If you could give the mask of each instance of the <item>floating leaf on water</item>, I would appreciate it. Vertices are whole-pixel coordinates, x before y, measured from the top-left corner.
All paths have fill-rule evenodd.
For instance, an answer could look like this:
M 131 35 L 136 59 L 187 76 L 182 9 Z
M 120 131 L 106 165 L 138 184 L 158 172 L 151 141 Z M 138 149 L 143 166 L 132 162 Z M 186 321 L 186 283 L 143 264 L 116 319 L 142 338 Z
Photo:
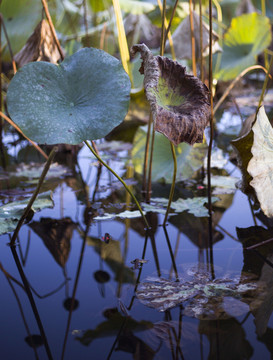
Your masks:
M 26 64 L 33 61 L 47 61 L 56 64 L 60 58 L 60 53 L 58 49 L 55 41 L 52 35 L 52 32 L 47 21 L 43 19 L 36 27 L 33 33 L 29 38 L 23 48 L 14 56 L 14 60 L 15 60 L 19 67 L 21 67 Z
M 171 203 L 171 208 L 175 210 L 176 213 L 180 213 L 184 211 L 188 211 L 189 213 L 193 214 L 198 217 L 203 217 L 208 216 L 208 209 L 203 205 L 208 202 L 207 197 L 194 197 L 196 198 L 181 199 L 181 198 L 176 201 Z M 151 204 L 142 204 L 143 208 L 147 211 L 151 211 L 161 213 L 165 213 L 168 202 L 168 199 L 164 198 L 151 198 Z M 211 200 L 213 203 L 220 199 L 216 197 L 212 197 Z
M 127 210 L 118 214 L 114 214 L 104 213 L 103 215 L 94 217 L 94 220 L 111 220 L 117 217 L 122 219 L 131 218 L 135 218 L 140 217 L 142 216 L 139 210 L 131 211 Z
M 214 191 L 213 189 L 213 194 L 217 195 L 218 194 L 231 194 L 235 192 L 236 190 L 236 183 L 238 183 L 239 179 L 240 178 L 229 176 L 219 176 L 215 175 L 211 177 L 211 186 L 215 187 Z M 203 184 L 207 184 L 207 178 L 206 177 Z
M 249 184 L 254 188 L 262 210 L 266 216 L 273 217 L 273 205 L 272 201 L 273 191 L 273 184 L 272 180 L 273 176 L 273 164 L 272 160 L 273 144 L 273 130 L 265 112 L 264 107 L 260 107 L 256 121 L 252 128 L 254 134 L 253 143 L 251 150 L 253 156 L 248 165 L 247 169 L 249 173 L 254 179 Z
M 242 283 L 235 279 L 217 279 L 213 281 L 207 276 L 200 281 L 200 277 L 193 277 L 191 281 L 185 281 L 180 277 L 179 282 L 161 278 L 149 278 L 144 282 L 139 285 L 136 294 L 137 297 L 142 303 L 159 311 L 165 311 L 178 305 L 183 304 L 184 308 L 183 312 L 188 315 L 201 319 L 215 319 L 228 318 L 232 316 L 229 312 L 229 303 L 234 308 L 233 303 L 230 298 L 249 304 L 253 298 L 246 296 L 259 291 L 258 284 L 250 281 Z M 250 307 L 242 305 L 240 308 L 243 313 L 247 312 Z M 228 302 L 225 298 L 229 298 Z M 234 312 L 233 308 L 230 312 Z
M 242 71 L 248 67 L 256 64 L 256 59 L 258 54 L 268 47 L 271 41 L 271 28 L 269 18 L 265 17 L 255 12 L 250 14 L 244 14 L 238 17 L 232 19 L 231 25 L 225 35 L 224 40 L 223 54 L 219 72 L 215 76 L 220 79 L 225 81 L 233 79 Z
M 21 164 L 17 165 L 16 170 L 16 172 L 12 171 L 9 172 L 10 177 L 14 176 L 16 177 L 32 179 L 39 179 L 43 170 L 44 166 L 43 164 L 31 163 L 28 164 Z M 46 175 L 46 179 L 55 178 L 61 178 L 68 174 L 70 170 L 66 167 L 57 163 L 52 163 L 54 164 L 51 164 L 50 168 Z
M 211 112 L 209 90 L 199 79 L 191 75 L 186 74 L 185 68 L 177 62 L 161 56 L 154 56 L 145 44 L 139 44 L 132 47 L 131 52 L 133 56 L 139 51 L 143 62 L 139 71 L 144 74 L 144 85 L 146 96 L 150 104 L 156 131 L 158 131 L 165 135 L 173 144 L 177 145 L 182 142 L 186 142 L 192 145 L 197 142 L 201 143 L 203 140 L 203 132 L 209 121 Z
M 185 19 L 184 18 L 172 35 L 172 38 L 175 51 L 175 54 L 178 59 L 192 59 L 192 44 L 191 35 L 190 18 L 189 14 Z M 209 28 L 206 23 L 202 22 L 203 40 L 202 47 L 200 41 L 200 19 L 198 14 L 193 10 L 193 19 L 195 44 L 195 49 L 196 57 L 199 58 L 202 50 L 203 56 L 207 56 L 209 53 Z M 218 42 L 219 38 L 217 34 L 213 30 L 212 37 L 212 52 L 214 53 L 222 50 L 221 49 Z M 166 44 L 166 51 L 169 52 L 170 48 L 169 41 Z
M 186 143 L 180 143 L 175 149 L 177 160 L 177 172 L 176 181 L 182 181 L 191 178 L 197 170 L 199 170 L 203 165 L 204 159 L 207 153 L 207 144 L 204 143 L 200 144 L 195 144 L 192 146 Z M 173 160 L 169 141 L 166 137 L 159 133 L 155 133 L 152 174 L 152 181 L 155 182 L 163 179 L 167 183 L 172 183 L 173 171 Z M 132 154 L 134 167 L 136 172 L 141 174 L 143 170 L 143 164 L 146 140 L 146 127 L 142 127 L 137 130 L 134 140 Z
M 148 262 L 148 260 L 142 259 L 133 259 L 135 260 L 131 261 L 131 264 L 134 264 L 133 269 L 135 269 L 135 270 L 140 268 L 142 264 L 144 264 Z
M 30 199 L 24 199 L 26 200 L 12 202 L 1 206 L 0 209 L 0 234 L 3 234 L 14 231 L 17 225 L 18 221 L 21 217 Z M 51 191 L 39 194 L 32 206 L 34 212 L 40 211 L 45 208 L 53 208 L 54 204 Z
M 38 143 L 47 144 L 65 143 L 70 144 L 78 144 L 86 140 L 92 140 L 101 138 L 107 135 L 111 130 L 122 122 L 128 110 L 131 84 L 127 74 L 118 60 L 112 56 L 101 50 L 93 48 L 84 48 L 66 59 L 59 65 L 43 62 L 34 62 L 26 65 L 18 71 L 9 84 L 7 95 L 7 101 L 8 111 L 12 119 L 21 129 L 25 135 Z

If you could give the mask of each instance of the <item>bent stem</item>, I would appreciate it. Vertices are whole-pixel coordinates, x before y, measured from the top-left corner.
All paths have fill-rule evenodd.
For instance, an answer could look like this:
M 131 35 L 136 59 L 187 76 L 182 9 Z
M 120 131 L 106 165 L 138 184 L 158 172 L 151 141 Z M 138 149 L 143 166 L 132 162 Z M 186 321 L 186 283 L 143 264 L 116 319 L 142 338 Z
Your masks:
M 104 162 L 98 154 L 87 141 L 83 141 L 97 159 L 99 160 L 99 162 L 107 168 L 123 185 L 127 192 L 130 194 L 134 201 L 137 207 L 140 212 L 145 223 L 148 229 L 150 226 L 145 216 L 139 203 L 134 195 L 130 189 L 120 176 L 109 166 Z
M 163 226 L 165 226 L 167 221 L 168 215 L 169 214 L 172 201 L 174 193 L 175 187 L 176 176 L 177 170 L 177 160 L 175 151 L 175 147 L 174 147 L 173 143 L 170 142 L 173 159 L 174 168 L 173 173 L 173 178 L 170 192 L 169 197 L 167 209 L 165 214 L 164 223 L 163 221 Z

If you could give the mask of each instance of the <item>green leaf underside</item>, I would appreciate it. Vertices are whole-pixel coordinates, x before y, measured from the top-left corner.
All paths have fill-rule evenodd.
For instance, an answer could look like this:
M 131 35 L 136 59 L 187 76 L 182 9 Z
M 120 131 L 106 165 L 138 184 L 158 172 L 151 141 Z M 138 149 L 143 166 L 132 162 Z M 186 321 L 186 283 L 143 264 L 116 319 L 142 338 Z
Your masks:
M 220 70 L 216 75 L 216 77 L 225 81 L 235 78 L 242 71 L 248 67 L 255 64 L 257 55 L 269 46 L 271 39 L 270 23 L 268 18 L 256 13 L 252 13 L 248 14 L 244 14 L 233 19 L 224 39 L 224 43 L 222 60 Z
M 149 90 L 148 91 L 152 93 L 155 97 L 158 105 L 167 110 L 172 110 L 174 111 L 176 106 L 180 106 L 181 105 L 186 101 L 185 97 L 170 89 L 165 79 L 161 77 L 159 77 L 157 88 L 149 88 Z
M 24 199 L 26 200 L 12 202 L 4 205 L 0 207 L 0 235 L 10 232 L 14 231 L 17 225 L 18 221 L 21 217 L 30 199 Z M 32 207 L 35 212 L 49 207 L 53 207 L 54 205 L 52 198 L 51 191 L 49 191 L 39 195 L 36 199 Z
M 98 139 L 107 135 L 111 130 L 122 122 L 128 110 L 130 89 L 130 81 L 120 62 L 115 58 L 101 50 L 90 48 L 84 48 L 65 60 L 59 65 L 42 62 L 29 63 L 17 72 L 9 86 L 7 96 L 7 104 L 9 113 L 12 119 L 30 139 L 42 144 L 54 144 L 58 143 L 77 144 L 83 141 Z

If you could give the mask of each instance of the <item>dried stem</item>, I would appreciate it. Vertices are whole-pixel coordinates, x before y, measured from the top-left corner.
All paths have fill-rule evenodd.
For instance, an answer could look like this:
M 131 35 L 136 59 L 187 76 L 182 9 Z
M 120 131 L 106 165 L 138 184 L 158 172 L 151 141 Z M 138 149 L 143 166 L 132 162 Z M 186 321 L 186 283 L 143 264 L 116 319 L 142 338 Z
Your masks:
M 57 47 L 60 54 L 61 60 L 64 60 L 64 54 L 58 39 L 57 36 L 54 26 L 52 21 L 51 16 L 48 9 L 47 1 L 45 0 L 41 0 L 42 4 L 44 8 L 45 13 L 50 27 L 52 34 L 53 37 Z
M 2 14 L 0 14 L 1 25 L 3 29 L 6 39 L 10 54 L 12 62 L 13 69 L 14 75 L 17 72 L 16 63 L 15 64 L 13 53 L 9 39 L 5 25 Z
M 196 76 L 197 76 L 196 63 L 195 42 L 194 31 L 193 12 L 193 9 L 192 0 L 189 0 L 190 16 L 190 23 L 191 37 L 191 41 L 192 59 L 192 65 L 193 75 Z M 202 43 L 201 45 L 201 53 L 202 51 Z

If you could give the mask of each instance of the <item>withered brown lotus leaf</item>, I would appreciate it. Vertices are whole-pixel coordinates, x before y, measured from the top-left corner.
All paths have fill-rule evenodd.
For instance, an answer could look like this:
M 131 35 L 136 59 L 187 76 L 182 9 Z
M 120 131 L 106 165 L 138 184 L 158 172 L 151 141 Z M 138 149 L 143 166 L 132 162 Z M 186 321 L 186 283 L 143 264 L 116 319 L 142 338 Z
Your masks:
M 198 78 L 192 75 L 186 74 L 185 68 L 177 62 L 161 56 L 154 56 L 145 44 L 141 44 L 132 46 L 131 53 L 133 57 L 139 51 L 143 60 L 142 67 L 138 70 L 144 75 L 144 85 L 146 96 L 150 104 L 156 131 L 160 132 L 166 136 L 173 144 L 177 145 L 182 142 L 186 142 L 191 145 L 203 141 L 203 132 L 208 123 L 211 114 L 209 90 Z
M 57 47 L 52 34 L 51 30 L 47 21 L 43 19 L 36 27 L 32 35 L 28 39 L 26 43 L 22 49 L 16 54 L 14 58 L 19 67 L 21 67 L 30 62 L 37 61 L 45 61 L 53 63 L 57 63 L 60 58 L 60 54 Z

